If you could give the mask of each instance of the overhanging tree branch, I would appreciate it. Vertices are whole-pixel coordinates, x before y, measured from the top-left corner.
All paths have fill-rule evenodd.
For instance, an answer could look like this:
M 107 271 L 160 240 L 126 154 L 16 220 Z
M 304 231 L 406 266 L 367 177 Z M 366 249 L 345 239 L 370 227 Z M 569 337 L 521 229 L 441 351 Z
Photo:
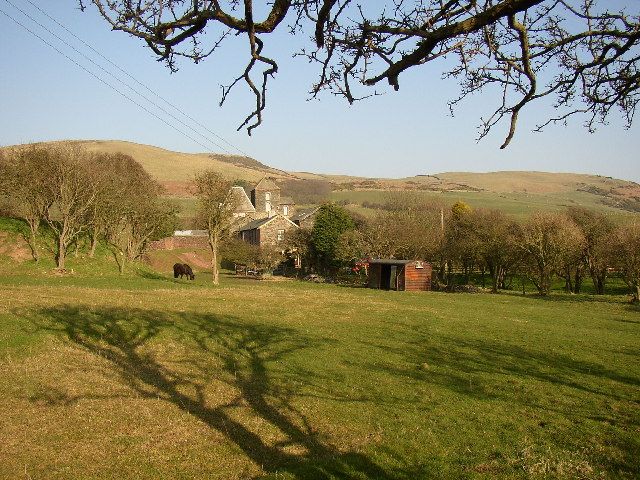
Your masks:
M 240 125 L 250 133 L 263 122 L 268 82 L 279 70 L 274 55 L 266 55 L 267 36 L 279 28 L 288 17 L 290 34 L 309 33 L 313 45 L 298 54 L 319 65 L 319 77 L 310 90 L 313 97 L 326 90 L 351 102 L 371 95 L 358 92 L 386 82 L 395 90 L 399 89 L 401 75 L 408 70 L 446 58 L 443 78 L 458 80 L 461 94 L 450 103 L 451 108 L 470 95 L 487 90 L 497 101 L 493 113 L 482 123 L 479 138 L 483 138 L 498 124 L 507 122 L 507 134 L 501 148 L 505 148 L 515 135 L 519 115 L 526 105 L 549 97 L 557 113 L 538 128 L 579 114 L 587 116 L 586 125 L 590 131 L 617 109 L 630 127 L 636 110 L 640 85 L 638 67 L 640 35 L 639 12 L 610 11 L 606 0 L 447 0 L 392 0 L 358 5 L 349 0 L 274 0 L 270 2 L 239 0 L 91 0 L 112 28 L 140 38 L 172 69 L 176 68 L 176 56 L 199 62 L 213 54 L 232 33 L 245 36 L 251 49 L 245 70 L 222 93 L 222 105 L 235 85 L 243 81 L 256 99 L 255 107 Z M 264 65 L 259 82 L 251 76 L 259 65 Z M 258 10 L 264 13 L 263 18 L 255 19 Z

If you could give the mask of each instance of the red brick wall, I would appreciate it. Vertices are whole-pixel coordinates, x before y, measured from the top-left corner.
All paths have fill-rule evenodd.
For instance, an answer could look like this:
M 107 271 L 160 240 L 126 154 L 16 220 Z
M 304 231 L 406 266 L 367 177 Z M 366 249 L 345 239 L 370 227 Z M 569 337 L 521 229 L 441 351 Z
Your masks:
M 422 269 L 415 268 L 417 263 L 413 262 L 405 265 L 405 291 L 427 291 L 431 290 L 431 281 L 432 269 L 431 265 L 425 262 L 422 263 L 423 267 Z

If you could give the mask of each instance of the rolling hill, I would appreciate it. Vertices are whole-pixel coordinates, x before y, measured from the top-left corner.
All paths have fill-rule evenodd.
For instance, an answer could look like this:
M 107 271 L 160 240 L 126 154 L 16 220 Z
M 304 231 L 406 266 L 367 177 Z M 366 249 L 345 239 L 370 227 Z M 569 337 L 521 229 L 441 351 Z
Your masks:
M 121 152 L 132 156 L 155 178 L 165 186 L 169 196 L 182 198 L 181 203 L 188 211 L 190 202 L 188 186 L 194 174 L 205 169 L 215 169 L 229 179 L 251 185 L 266 175 L 286 186 L 287 181 L 308 182 L 312 181 L 328 183 L 331 189 L 330 199 L 341 202 L 365 214 L 370 207 L 384 202 L 389 191 L 411 191 L 429 198 L 439 198 L 449 202 L 462 200 L 474 207 L 500 208 L 515 215 L 525 215 L 535 210 L 544 209 L 558 210 L 571 205 L 580 205 L 618 215 L 627 212 L 640 212 L 640 185 L 634 182 L 595 175 L 561 173 L 506 171 L 485 173 L 451 172 L 394 179 L 318 174 L 307 172 L 288 172 L 270 167 L 254 159 L 247 157 L 218 154 L 194 154 L 175 152 L 151 146 L 122 141 L 92 140 L 79 140 L 81 144 L 90 151 L 105 152 Z

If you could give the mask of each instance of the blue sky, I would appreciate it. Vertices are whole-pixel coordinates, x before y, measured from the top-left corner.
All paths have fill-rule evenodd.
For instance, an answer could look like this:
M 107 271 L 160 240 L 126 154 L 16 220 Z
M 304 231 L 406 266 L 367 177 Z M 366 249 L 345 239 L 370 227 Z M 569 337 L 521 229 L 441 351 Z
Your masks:
M 305 40 L 282 34 L 266 40 L 266 54 L 278 59 L 280 71 L 270 85 L 264 123 L 251 136 L 235 130 L 250 108 L 253 98 L 241 85 L 220 109 L 220 85 L 230 83 L 244 63 L 247 50 L 246 43 L 233 39 L 231 44 L 198 66 L 183 60 L 177 73 L 170 73 L 139 40 L 111 30 L 91 6 L 81 14 L 75 0 L 31 0 L 62 24 L 156 93 L 165 98 L 235 147 L 231 147 L 207 132 L 202 132 L 231 153 L 243 152 L 271 166 L 288 170 L 390 177 L 396 177 L 452 171 L 532 170 L 590 173 L 640 181 L 640 126 L 625 131 L 619 118 L 612 117 L 610 124 L 599 128 L 595 134 L 589 134 L 577 119 L 567 127 L 550 127 L 541 134 L 531 130 L 549 111 L 549 105 L 532 105 L 522 112 L 516 137 L 506 150 L 499 149 L 506 131 L 504 124 L 478 144 L 475 140 L 480 117 L 489 113 L 492 106 L 486 95 L 474 97 L 457 108 L 456 117 L 450 117 L 446 102 L 457 95 L 456 81 L 442 80 L 438 63 L 417 68 L 401 77 L 400 89 L 350 106 L 344 100 L 325 94 L 319 100 L 309 101 L 308 91 L 317 74 L 317 68 L 291 56 Z M 0 0 L 0 8 L 70 57 L 141 104 L 201 142 L 201 146 L 126 99 L 0 13 L 0 106 L 0 145 L 59 139 L 121 139 L 185 152 L 224 151 L 183 126 L 114 80 L 15 9 L 9 1 L 127 82 L 133 83 L 36 10 L 27 0 Z M 135 87 L 160 105 L 161 101 L 139 86 Z M 625 2 L 637 9 L 637 1 Z M 622 5 L 623 1 L 607 0 Z

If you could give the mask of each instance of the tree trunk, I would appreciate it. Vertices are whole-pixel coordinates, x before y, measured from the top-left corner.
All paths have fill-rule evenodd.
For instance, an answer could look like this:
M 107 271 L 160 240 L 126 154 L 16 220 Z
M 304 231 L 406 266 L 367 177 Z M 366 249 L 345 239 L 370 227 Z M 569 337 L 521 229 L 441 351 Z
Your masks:
M 441 260 L 440 263 L 438 273 L 438 280 L 443 283 L 445 282 L 446 268 L 446 264 L 444 260 Z
M 209 234 L 209 244 L 211 249 L 212 257 L 211 263 L 212 271 L 212 280 L 214 285 L 219 285 L 219 280 L 218 257 L 218 237 L 217 233 L 215 234 Z
M 499 289 L 506 289 L 506 276 L 507 270 L 503 267 L 499 267 L 497 270 L 497 276 L 498 280 L 497 287 Z
M 121 275 L 125 274 L 124 273 L 124 271 L 126 259 L 125 255 L 120 255 L 121 260 L 119 263 L 118 261 L 119 273 Z
M 605 268 L 601 270 L 592 270 L 591 275 L 595 290 L 595 294 L 602 295 L 604 294 L 607 272 Z
M 98 240 L 98 235 L 97 231 L 93 230 L 91 237 L 90 249 L 88 254 L 89 258 L 94 258 L 95 252 L 97 246 Z
M 37 247 L 37 234 L 40 224 L 40 220 L 32 218 L 25 216 L 24 218 L 29 227 L 30 231 L 29 236 L 23 234 L 23 237 L 29 245 L 31 251 L 32 257 L 36 263 L 39 262 L 39 255 Z
M 36 238 L 37 228 L 36 229 L 36 230 L 31 229 L 30 238 L 28 242 L 31 250 L 32 256 L 35 262 L 39 262 L 39 254 L 38 254 Z
M 541 296 L 546 296 L 550 292 L 551 284 L 551 274 L 544 269 L 540 269 L 539 272 L 540 281 L 536 285 L 538 291 Z
M 57 268 L 61 270 L 65 269 L 66 251 L 66 246 L 64 236 L 60 235 L 58 239 L 58 249 L 56 257 L 57 264 Z
M 635 282 L 632 286 L 632 303 L 636 303 L 640 302 L 640 282 Z
M 580 267 L 577 267 L 575 272 L 573 289 L 573 293 L 578 294 L 580 293 L 583 280 L 582 273 Z
M 567 293 L 571 293 L 573 292 L 573 288 L 571 272 L 570 267 L 567 267 L 565 273 L 565 292 Z

